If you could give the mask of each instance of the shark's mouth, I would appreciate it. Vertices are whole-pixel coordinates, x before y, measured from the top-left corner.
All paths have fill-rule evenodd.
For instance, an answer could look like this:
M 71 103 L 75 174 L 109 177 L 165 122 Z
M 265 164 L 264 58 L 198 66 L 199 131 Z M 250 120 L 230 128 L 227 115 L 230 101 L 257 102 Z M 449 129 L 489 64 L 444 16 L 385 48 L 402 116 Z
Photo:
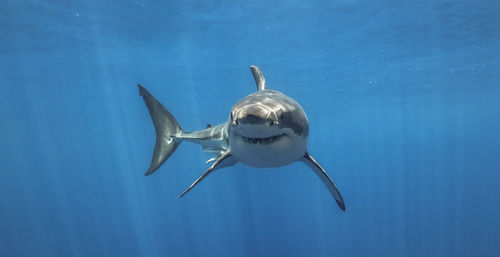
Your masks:
M 237 135 L 240 136 L 243 140 L 245 142 L 251 144 L 270 144 L 274 143 L 278 141 L 282 138 L 286 136 L 285 132 L 284 134 L 276 135 L 264 138 L 258 138 L 246 137 L 239 134 Z

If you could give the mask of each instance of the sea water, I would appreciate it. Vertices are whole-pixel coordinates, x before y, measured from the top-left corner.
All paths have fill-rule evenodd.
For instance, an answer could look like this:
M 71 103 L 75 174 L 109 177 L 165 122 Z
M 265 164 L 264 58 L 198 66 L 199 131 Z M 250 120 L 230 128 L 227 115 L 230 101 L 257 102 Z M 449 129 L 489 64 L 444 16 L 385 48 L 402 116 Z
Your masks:
M 500 5 L 498 1 L 440 0 L 406 1 L 285 1 L 265 0 L 243 1 L 161 1 L 131 0 L 123 1 L 1 0 L 0 13 L 0 257 L 111 256 L 242 256 L 500 256 L 500 99 Z M 180 200 L 177 196 L 204 172 L 209 155 L 197 145 L 184 142 L 160 169 L 148 177 L 142 176 L 149 166 L 155 141 L 154 127 L 136 86 L 140 82 L 171 111 L 185 131 L 192 131 L 227 121 L 232 104 L 256 90 L 249 66 L 258 65 L 266 78 L 268 88 L 282 91 L 300 103 L 308 115 L 310 128 L 308 149 L 335 181 L 346 203 L 346 212 L 341 211 L 319 179 L 302 162 L 274 169 L 259 169 L 239 164 L 214 172 Z

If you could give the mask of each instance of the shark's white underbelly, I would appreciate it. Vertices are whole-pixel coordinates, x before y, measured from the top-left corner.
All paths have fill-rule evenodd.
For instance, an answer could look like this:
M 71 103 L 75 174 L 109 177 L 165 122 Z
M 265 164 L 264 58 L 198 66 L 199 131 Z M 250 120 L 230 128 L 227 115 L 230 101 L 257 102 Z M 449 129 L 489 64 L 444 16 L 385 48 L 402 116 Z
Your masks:
M 296 161 L 304 155 L 307 147 L 307 138 L 293 135 L 293 136 L 284 135 L 274 142 L 261 142 L 254 140 L 249 140 L 237 135 L 231 135 L 229 138 L 230 149 L 233 157 L 242 162 L 248 165 L 256 167 L 275 167 L 284 166 Z

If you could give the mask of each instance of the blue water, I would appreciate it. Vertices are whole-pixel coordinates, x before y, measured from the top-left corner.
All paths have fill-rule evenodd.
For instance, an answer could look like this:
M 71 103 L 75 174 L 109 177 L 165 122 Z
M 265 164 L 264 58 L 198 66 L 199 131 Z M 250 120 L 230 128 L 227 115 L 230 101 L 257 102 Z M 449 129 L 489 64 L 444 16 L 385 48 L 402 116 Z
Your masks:
M 107 256 L 409 256 L 500 256 L 500 33 L 500 5 L 498 1 L 273 1 L 269 0 L 235 1 L 42 1 L 1 0 L 0 8 L 0 257 Z M 260 65 L 270 88 L 279 90 L 296 99 L 307 112 L 310 124 L 309 150 L 335 180 L 346 202 L 347 211 L 342 213 L 317 177 L 302 162 L 275 169 L 257 169 L 240 164 L 215 172 L 180 200 L 178 196 L 207 168 L 203 162 L 212 157 L 193 144 L 184 143 L 154 175 L 143 176 L 150 163 L 155 139 L 154 128 L 135 84 L 141 83 L 172 112 L 185 130 L 195 130 L 226 121 L 232 105 L 256 89 L 248 66 Z

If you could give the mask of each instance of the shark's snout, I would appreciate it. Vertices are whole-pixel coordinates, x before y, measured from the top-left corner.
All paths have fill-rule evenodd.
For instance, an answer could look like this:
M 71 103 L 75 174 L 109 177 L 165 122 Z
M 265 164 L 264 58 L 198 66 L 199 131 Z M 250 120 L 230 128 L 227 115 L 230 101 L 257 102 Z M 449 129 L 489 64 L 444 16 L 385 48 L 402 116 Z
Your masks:
M 240 109 L 232 115 L 232 122 L 233 126 L 237 126 L 241 124 L 247 124 L 258 125 L 267 124 L 270 126 L 279 124 L 278 118 L 274 110 L 266 105 L 260 104 L 251 104 Z

